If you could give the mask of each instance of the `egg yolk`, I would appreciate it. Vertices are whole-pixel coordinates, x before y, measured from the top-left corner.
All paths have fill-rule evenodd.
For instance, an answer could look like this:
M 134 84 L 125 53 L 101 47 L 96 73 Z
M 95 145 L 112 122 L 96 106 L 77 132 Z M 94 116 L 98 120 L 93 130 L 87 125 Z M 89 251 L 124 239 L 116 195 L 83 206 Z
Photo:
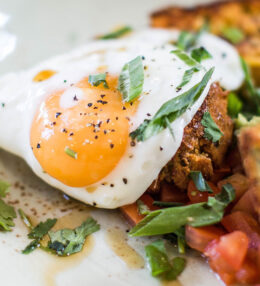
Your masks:
M 138 104 L 137 101 L 130 103 L 123 102 L 121 93 L 117 90 L 118 79 L 115 77 L 107 76 L 108 89 L 102 83 L 96 87 L 91 85 L 86 77 L 74 86 L 64 90 L 59 90 L 47 96 L 45 101 L 40 106 L 33 121 L 31 129 L 31 144 L 33 153 L 45 172 L 68 186 L 77 187 L 82 187 L 87 186 L 99 181 L 110 173 L 117 165 L 120 160 L 123 156 L 129 144 L 130 117 L 135 113 Z M 73 104 L 67 106 L 61 105 L 63 95 L 71 88 L 76 88 L 81 90 L 81 95 L 78 99 L 76 95 L 71 95 Z

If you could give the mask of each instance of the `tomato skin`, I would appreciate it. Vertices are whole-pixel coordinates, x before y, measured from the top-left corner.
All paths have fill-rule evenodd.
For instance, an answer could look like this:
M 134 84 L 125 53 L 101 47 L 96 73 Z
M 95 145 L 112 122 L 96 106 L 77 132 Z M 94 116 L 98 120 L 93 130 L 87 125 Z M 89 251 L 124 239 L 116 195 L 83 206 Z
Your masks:
M 160 200 L 164 202 L 175 202 L 186 203 L 188 200 L 187 193 L 180 190 L 175 186 L 171 184 L 164 182 L 161 187 L 160 194 Z
M 187 244 L 192 248 L 201 252 L 204 252 L 205 249 L 208 244 L 212 241 L 219 238 L 226 233 L 220 228 L 213 226 L 209 226 L 196 228 L 191 226 L 187 225 L 185 231 L 185 236 Z
M 247 235 L 240 231 L 235 231 L 233 232 L 222 236 L 218 239 L 216 239 L 209 243 L 204 252 L 204 253 L 209 259 L 209 263 L 212 269 L 217 272 L 221 279 L 228 285 L 233 284 L 236 280 L 236 273 L 242 266 L 246 256 L 248 247 L 248 240 Z
M 193 181 L 191 180 L 190 179 L 188 186 L 188 196 L 191 202 L 192 203 L 196 203 L 205 202 L 207 201 L 209 196 L 214 196 L 219 193 L 220 193 L 220 190 L 211 182 L 207 182 L 213 191 L 213 193 L 203 192 L 199 191 L 196 187 Z

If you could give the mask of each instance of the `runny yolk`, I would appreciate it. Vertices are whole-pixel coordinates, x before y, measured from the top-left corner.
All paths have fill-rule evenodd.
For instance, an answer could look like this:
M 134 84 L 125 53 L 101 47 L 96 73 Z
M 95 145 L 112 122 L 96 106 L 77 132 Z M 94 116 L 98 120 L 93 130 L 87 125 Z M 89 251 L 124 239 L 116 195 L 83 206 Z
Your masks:
M 129 143 L 129 136 L 130 124 L 129 119 L 135 112 L 137 108 L 137 100 L 132 104 L 123 102 L 121 93 L 117 90 L 117 78 L 109 76 L 107 76 L 107 81 L 109 88 L 105 88 L 102 83 L 97 87 L 93 86 L 88 83 L 88 78 L 84 79 L 77 84 L 73 86 L 81 89 L 81 95 L 79 99 L 73 95 L 73 105 L 66 107 L 60 104 L 63 95 L 66 90 L 61 90 L 49 95 L 41 105 L 33 121 L 31 129 L 31 145 L 35 156 L 45 172 L 68 186 L 77 187 L 87 186 L 99 181 L 111 172 L 117 165 L 124 154 Z

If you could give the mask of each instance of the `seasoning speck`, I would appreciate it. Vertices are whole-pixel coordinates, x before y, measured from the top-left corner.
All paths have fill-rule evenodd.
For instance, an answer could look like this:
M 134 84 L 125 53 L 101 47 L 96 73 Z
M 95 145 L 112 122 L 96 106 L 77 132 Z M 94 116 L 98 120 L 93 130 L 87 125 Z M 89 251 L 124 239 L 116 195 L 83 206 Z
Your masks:
M 59 112 L 56 112 L 56 113 L 55 117 L 57 118 L 63 113 Z
M 114 148 L 114 144 L 110 143 L 110 148 L 113 149 Z
M 41 146 L 39 142 L 36 147 L 39 149 Z
M 125 178 L 121 179 L 123 180 L 124 184 L 127 184 L 128 180 Z

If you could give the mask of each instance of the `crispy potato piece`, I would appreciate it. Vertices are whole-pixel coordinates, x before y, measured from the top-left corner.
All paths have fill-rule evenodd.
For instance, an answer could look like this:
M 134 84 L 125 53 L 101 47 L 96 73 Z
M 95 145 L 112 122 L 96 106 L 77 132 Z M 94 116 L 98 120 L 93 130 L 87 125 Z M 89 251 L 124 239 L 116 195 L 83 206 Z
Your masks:
M 260 5 L 260 0 L 251 0 L 241 1 L 237 0 L 237 1 L 220 2 L 191 8 L 182 8 L 172 7 L 156 12 L 151 15 L 151 26 L 161 28 L 175 28 L 183 30 L 188 30 L 195 31 L 199 30 L 206 21 L 209 23 L 210 32 L 219 36 L 224 37 L 225 31 L 228 28 L 235 28 L 240 30 L 244 36 L 242 40 L 236 43 L 235 45 L 240 53 L 246 60 L 252 69 L 254 77 L 259 85 L 260 83 Z

